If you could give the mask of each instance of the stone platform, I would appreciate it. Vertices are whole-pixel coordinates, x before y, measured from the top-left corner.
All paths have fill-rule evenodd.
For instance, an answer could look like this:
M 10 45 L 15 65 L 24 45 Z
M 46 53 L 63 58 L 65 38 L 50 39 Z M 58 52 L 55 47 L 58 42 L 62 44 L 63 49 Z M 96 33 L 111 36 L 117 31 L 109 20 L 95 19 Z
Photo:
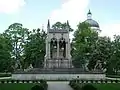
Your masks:
M 36 80 L 40 79 L 53 80 L 71 80 L 77 78 L 79 75 L 79 79 L 84 79 L 91 80 L 95 79 L 94 80 L 106 79 L 106 75 L 102 72 L 98 71 L 90 72 L 80 69 L 76 68 L 78 69 L 73 68 L 65 69 L 44 69 L 37 68 L 30 70 L 26 72 L 20 71 L 14 72 L 12 75 L 12 79 L 19 80 Z

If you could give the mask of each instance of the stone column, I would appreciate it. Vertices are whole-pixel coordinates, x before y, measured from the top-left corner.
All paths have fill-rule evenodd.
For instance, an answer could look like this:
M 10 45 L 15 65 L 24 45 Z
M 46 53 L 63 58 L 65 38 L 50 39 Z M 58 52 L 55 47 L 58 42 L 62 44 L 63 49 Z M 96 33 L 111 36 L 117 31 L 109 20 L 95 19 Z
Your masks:
M 57 42 L 57 58 L 59 58 L 59 39 Z
M 68 42 L 68 49 L 69 47 L 68 52 L 68 56 L 70 59 L 71 55 L 70 54 L 71 50 L 70 43 L 70 39 Z
M 50 42 L 48 42 L 48 58 L 50 59 L 51 58 L 50 53 Z
M 70 53 L 71 51 L 70 40 L 68 42 L 68 49 L 69 47 L 68 52 L 69 64 L 69 69 L 72 65 L 71 54 Z
M 46 39 L 46 57 L 48 57 L 48 43 Z
M 66 58 L 68 58 L 68 48 L 69 50 L 68 46 L 68 42 L 66 42 Z

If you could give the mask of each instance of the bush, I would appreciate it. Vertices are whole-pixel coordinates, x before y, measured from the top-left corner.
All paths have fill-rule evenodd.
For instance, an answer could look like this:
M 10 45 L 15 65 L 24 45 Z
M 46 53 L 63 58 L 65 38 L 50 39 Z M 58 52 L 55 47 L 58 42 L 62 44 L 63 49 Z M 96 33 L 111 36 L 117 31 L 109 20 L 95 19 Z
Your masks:
M 120 75 L 106 75 L 106 77 L 113 78 L 120 78 Z
M 44 90 L 44 88 L 42 84 L 38 85 L 36 85 L 31 88 L 31 90 Z
M 91 84 L 87 84 L 83 86 L 82 89 L 83 90 L 97 90 L 97 88 L 96 88 Z
M 75 84 L 73 88 L 75 89 L 73 90 L 81 90 L 81 85 L 79 84 Z
M 71 80 L 69 83 L 70 86 L 73 87 L 74 87 L 75 83 L 76 85 L 76 80 Z
M 4 83 L 6 81 L 1 81 L 1 83 Z
M 0 73 L 0 77 L 11 77 L 11 74 L 4 73 Z

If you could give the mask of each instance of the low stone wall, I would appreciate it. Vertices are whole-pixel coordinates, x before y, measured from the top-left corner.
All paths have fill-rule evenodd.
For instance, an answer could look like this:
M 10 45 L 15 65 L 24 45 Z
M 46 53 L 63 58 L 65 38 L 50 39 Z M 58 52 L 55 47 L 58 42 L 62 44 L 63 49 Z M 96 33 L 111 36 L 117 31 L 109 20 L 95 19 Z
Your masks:
M 12 74 L 12 79 L 15 80 L 38 80 L 42 79 L 49 80 L 69 80 L 76 79 L 79 75 L 79 79 L 90 80 L 99 80 L 104 79 L 102 80 L 106 79 L 106 75 L 104 74 Z

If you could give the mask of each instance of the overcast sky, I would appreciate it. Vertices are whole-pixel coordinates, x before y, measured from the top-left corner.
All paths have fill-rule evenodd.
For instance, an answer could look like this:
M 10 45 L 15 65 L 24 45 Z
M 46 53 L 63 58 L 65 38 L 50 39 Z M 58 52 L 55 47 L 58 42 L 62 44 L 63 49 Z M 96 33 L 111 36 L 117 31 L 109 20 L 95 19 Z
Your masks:
M 36 28 L 40 28 L 42 27 L 42 23 L 46 28 L 47 20 L 50 19 L 51 24 L 52 24 L 58 21 L 64 22 L 68 20 L 69 20 L 69 22 L 72 27 L 72 28 L 76 28 L 78 22 L 82 22 L 82 21 L 86 20 L 88 10 L 90 9 L 92 13 L 92 18 L 98 22 L 100 26 L 101 31 L 102 29 L 101 35 L 104 35 L 112 37 L 115 34 L 120 34 L 120 0 L 0 0 L 0 32 L 2 32 L 11 24 L 16 22 L 21 23 L 25 26 L 24 27 L 31 29 Z

